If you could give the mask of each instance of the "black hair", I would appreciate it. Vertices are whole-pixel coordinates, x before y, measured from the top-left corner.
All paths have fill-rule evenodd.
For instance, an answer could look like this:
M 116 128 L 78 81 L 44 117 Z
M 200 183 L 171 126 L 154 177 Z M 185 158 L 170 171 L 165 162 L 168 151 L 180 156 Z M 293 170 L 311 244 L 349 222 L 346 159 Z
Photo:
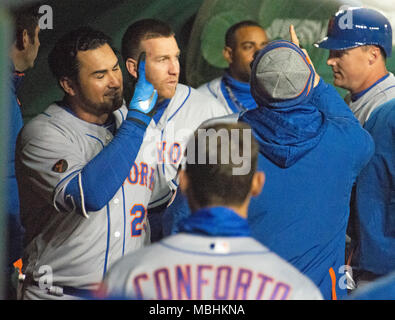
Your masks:
M 250 191 L 252 180 L 257 168 L 258 150 L 258 145 L 252 133 L 250 126 L 242 122 L 234 124 L 230 123 L 218 123 L 214 125 L 200 128 L 200 129 L 211 130 L 212 135 L 215 139 L 214 146 L 211 146 L 212 142 L 208 136 L 199 136 L 199 129 L 195 132 L 194 136 L 187 146 L 187 159 L 185 169 L 186 174 L 188 177 L 188 187 L 189 196 L 201 207 L 222 205 L 226 206 L 231 205 L 241 205 L 246 199 Z M 234 168 L 240 168 L 243 164 L 234 162 L 234 151 L 242 152 L 246 151 L 244 144 L 250 147 L 250 157 L 244 160 L 250 161 L 250 170 L 242 174 L 234 174 Z M 225 143 L 222 139 L 223 136 L 230 138 L 232 130 L 238 131 L 238 144 L 235 151 L 231 146 L 233 142 Z M 220 161 L 212 161 L 212 151 L 216 152 L 217 160 L 220 154 L 221 158 Z M 193 148 L 192 156 L 188 153 L 192 151 L 188 148 Z M 226 134 L 222 135 L 221 130 Z M 245 136 L 244 133 L 250 133 Z M 243 130 L 251 130 L 248 132 Z M 251 141 L 244 141 L 248 139 Z
M 79 64 L 77 57 L 78 52 L 81 51 L 93 50 L 107 44 L 111 46 L 111 38 L 102 32 L 91 28 L 91 27 L 84 26 L 69 32 L 62 36 L 56 43 L 48 57 L 48 63 L 51 71 L 58 81 L 63 77 L 67 77 L 73 80 L 78 80 Z
M 243 20 L 245 21 L 241 21 L 233 25 L 226 31 L 225 38 L 225 45 L 231 48 L 233 48 L 235 44 L 235 35 L 236 31 L 243 27 L 254 26 L 262 28 L 259 23 L 256 22 L 251 20 Z
M 19 6 L 10 13 L 12 17 L 14 26 L 14 40 L 16 43 L 16 48 L 20 50 L 24 50 L 23 39 L 23 33 L 25 29 L 29 37 L 31 43 L 34 44 L 35 38 L 35 31 L 39 23 L 40 14 L 39 13 L 39 4 L 29 5 Z

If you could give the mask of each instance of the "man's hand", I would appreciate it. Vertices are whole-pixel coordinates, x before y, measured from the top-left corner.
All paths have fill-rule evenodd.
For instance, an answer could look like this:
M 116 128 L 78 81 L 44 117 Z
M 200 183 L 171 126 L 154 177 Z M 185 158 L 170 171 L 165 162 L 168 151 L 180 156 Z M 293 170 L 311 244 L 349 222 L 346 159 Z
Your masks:
M 309 63 L 312 65 L 315 75 L 314 87 L 316 87 L 318 85 L 320 78 L 320 77 L 316 71 L 311 59 L 310 58 L 306 50 L 306 49 L 301 48 L 301 49 L 304 53 Z M 290 25 L 289 29 L 291 41 L 293 43 L 299 47 L 300 47 L 300 43 L 295 31 L 294 26 L 292 25 Z

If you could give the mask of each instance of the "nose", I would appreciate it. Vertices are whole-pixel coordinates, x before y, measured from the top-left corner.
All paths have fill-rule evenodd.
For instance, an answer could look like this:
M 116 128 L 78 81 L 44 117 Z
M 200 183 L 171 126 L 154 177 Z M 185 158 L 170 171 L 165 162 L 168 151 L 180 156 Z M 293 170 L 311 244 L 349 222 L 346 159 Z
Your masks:
M 179 74 L 180 69 L 179 62 L 178 58 L 176 59 L 172 59 L 169 63 L 169 74 L 175 75 Z
M 111 88 L 119 88 L 121 86 L 122 80 L 122 74 L 121 72 L 117 70 L 118 71 L 113 71 L 110 73 L 109 86 Z
M 328 66 L 334 66 L 336 62 L 336 60 L 333 52 L 331 50 L 328 57 L 326 64 L 327 63 Z

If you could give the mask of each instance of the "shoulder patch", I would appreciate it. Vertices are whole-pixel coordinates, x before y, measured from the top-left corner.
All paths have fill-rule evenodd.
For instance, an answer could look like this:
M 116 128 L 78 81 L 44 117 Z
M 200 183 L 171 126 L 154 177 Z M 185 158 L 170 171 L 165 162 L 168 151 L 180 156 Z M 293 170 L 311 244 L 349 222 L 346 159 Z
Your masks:
M 66 171 L 68 167 L 68 164 L 66 160 L 62 159 L 55 163 L 55 164 L 52 169 L 53 171 L 58 173 L 62 173 Z

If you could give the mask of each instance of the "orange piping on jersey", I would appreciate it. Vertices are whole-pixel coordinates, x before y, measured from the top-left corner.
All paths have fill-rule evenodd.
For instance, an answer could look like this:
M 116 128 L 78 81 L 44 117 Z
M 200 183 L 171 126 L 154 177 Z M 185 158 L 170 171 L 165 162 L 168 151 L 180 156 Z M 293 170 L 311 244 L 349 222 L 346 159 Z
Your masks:
M 13 265 L 17 270 L 18 268 L 19 274 L 22 274 L 22 268 L 23 264 L 22 263 L 22 259 L 20 259 L 16 260 L 13 264 Z
M 330 278 L 331 276 L 332 288 L 332 300 L 337 300 L 336 289 L 336 276 L 334 271 L 332 267 L 329 270 Z

